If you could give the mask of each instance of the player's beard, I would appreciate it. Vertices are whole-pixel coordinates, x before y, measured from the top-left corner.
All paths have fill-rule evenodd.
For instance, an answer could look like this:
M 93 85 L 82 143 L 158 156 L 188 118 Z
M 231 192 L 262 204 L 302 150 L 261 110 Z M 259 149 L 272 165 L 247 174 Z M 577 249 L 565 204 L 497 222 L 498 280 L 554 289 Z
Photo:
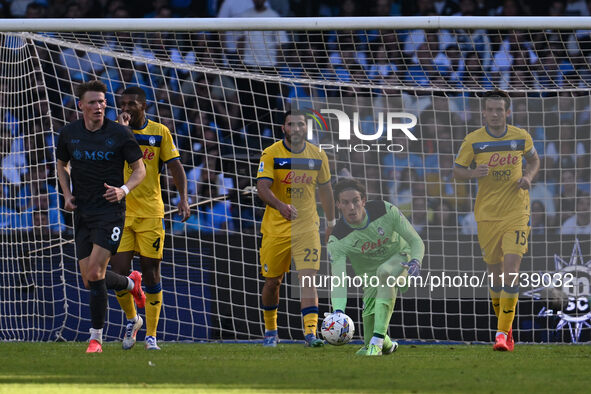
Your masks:
M 293 132 L 290 134 L 286 133 L 285 137 L 286 139 L 294 150 L 299 150 L 303 147 L 305 140 L 303 134 Z
M 130 125 L 132 129 L 138 130 L 142 128 L 142 124 L 140 124 L 139 120 L 140 120 L 138 116 L 134 114 L 130 113 L 130 120 L 129 125 Z

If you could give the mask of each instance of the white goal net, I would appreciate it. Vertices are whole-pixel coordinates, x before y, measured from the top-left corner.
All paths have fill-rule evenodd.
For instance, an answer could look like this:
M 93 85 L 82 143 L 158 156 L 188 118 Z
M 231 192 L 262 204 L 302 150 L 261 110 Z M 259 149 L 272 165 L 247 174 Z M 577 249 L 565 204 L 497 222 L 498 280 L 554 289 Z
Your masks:
M 543 163 L 533 187 L 530 246 L 522 263 L 521 294 L 514 328 L 518 341 L 589 341 L 591 280 L 590 160 L 591 140 L 591 20 L 584 18 L 442 18 L 393 18 L 238 20 L 162 20 L 146 23 L 128 20 L 61 21 L 71 27 L 14 27 L 0 34 L 1 195 L 0 202 L 0 340 L 87 340 L 89 324 L 88 297 L 77 268 L 71 215 L 62 210 L 55 171 L 54 149 L 61 126 L 80 117 L 73 92 L 78 83 L 99 78 L 109 87 L 107 117 L 115 119 L 119 94 L 128 86 L 140 86 L 147 92 L 149 117 L 168 126 L 173 133 L 189 182 L 190 203 L 198 205 L 189 221 L 182 224 L 172 212 L 165 217 L 167 237 L 162 265 L 163 308 L 158 330 L 159 340 L 249 340 L 262 338 L 264 330 L 260 297 L 263 283 L 258 260 L 259 230 L 264 206 L 252 191 L 261 150 L 280 138 L 283 111 L 300 108 L 310 114 L 311 142 L 321 145 L 329 156 L 333 181 L 352 176 L 365 183 L 370 199 L 384 199 L 398 206 L 424 238 L 426 249 L 422 276 L 430 275 L 430 286 L 414 289 L 399 298 L 390 327 L 391 337 L 412 340 L 490 341 L 495 319 L 488 298 L 485 273 L 472 212 L 477 183 L 454 181 L 451 176 L 454 158 L 465 135 L 482 126 L 480 93 L 495 88 L 506 90 L 512 98 L 510 123 L 528 130 Z M 279 334 L 282 339 L 303 339 L 296 275 L 290 273 L 282 286 L 279 308 Z M 105 332 L 108 339 L 122 338 L 125 318 L 111 294 Z M 178 197 L 170 176 L 162 174 L 166 211 L 173 211 Z M 361 295 L 352 291 L 346 312 L 361 326 Z M 350 139 L 344 141 L 334 109 L 350 115 Z M 561 286 L 551 279 L 562 273 L 572 273 L 572 287 Z M 330 308 L 326 288 L 319 290 L 321 315 Z M 323 250 L 321 275 L 328 275 L 328 264 Z

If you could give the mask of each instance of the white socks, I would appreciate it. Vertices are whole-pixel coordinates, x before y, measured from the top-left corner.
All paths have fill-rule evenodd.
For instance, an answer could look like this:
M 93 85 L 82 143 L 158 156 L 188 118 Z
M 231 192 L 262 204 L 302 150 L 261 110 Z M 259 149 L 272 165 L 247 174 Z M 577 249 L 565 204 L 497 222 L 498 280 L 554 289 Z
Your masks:
M 90 328 L 90 340 L 97 340 L 98 342 L 102 344 L 102 335 L 103 329 L 96 329 Z
M 370 341 L 370 345 L 376 345 L 381 348 L 383 347 L 383 345 L 384 339 L 373 336 Z

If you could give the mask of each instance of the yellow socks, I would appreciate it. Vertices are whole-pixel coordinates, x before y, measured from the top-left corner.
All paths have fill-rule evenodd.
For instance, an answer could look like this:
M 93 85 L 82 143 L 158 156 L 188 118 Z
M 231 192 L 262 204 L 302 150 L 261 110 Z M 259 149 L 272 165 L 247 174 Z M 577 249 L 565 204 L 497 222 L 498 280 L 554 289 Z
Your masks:
M 156 337 L 156 335 L 163 298 L 161 283 L 157 283 L 156 285 L 152 286 L 146 286 L 146 292 L 145 290 L 146 298 L 145 312 L 146 316 L 146 336 L 152 336 Z
M 274 305 L 272 306 L 263 306 L 263 310 L 265 326 L 265 331 L 273 331 L 277 330 L 277 311 L 278 305 Z
M 501 292 L 500 301 L 500 309 L 498 321 L 498 331 L 501 332 L 508 333 L 512 326 L 515 315 L 517 302 L 518 302 L 519 291 L 519 287 L 513 287 L 505 286 Z
M 301 313 L 302 313 L 304 328 L 304 336 L 311 334 L 316 336 L 317 327 L 318 319 L 318 306 L 311 306 L 302 309 Z
M 118 302 L 125 314 L 127 319 L 131 320 L 135 318 L 137 314 L 134 302 L 133 297 L 129 291 L 130 290 L 122 290 L 116 292 Z
M 491 286 L 493 287 L 489 287 L 489 291 L 491 298 L 491 300 L 494 311 L 497 318 L 499 317 L 500 305 L 500 299 L 502 288 L 501 286 Z

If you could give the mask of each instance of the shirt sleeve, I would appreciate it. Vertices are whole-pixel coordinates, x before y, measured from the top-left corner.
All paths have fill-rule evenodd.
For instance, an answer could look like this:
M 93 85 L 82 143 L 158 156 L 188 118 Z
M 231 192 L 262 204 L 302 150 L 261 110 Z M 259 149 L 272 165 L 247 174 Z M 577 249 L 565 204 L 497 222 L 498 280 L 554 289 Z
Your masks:
M 62 130 L 59 135 L 58 141 L 56 149 L 56 158 L 66 163 L 70 161 L 70 155 L 68 150 L 66 141 L 65 132 L 66 131 Z
M 465 138 L 461 146 L 458 154 L 455 160 L 455 164 L 462 167 L 466 168 L 470 166 L 474 158 L 473 150 L 471 144 Z
M 534 155 L 536 151 L 533 144 L 533 140 L 531 136 L 528 132 L 524 130 L 525 136 L 525 140 L 524 155 L 527 159 L 528 158 Z
M 320 184 L 324 184 L 330 181 L 331 177 L 328 159 L 326 153 L 323 151 L 321 151 L 321 156 L 322 162 L 321 167 L 318 178 L 318 183 Z
M 263 151 L 257 172 L 257 179 L 263 178 L 267 178 L 273 180 L 274 178 L 274 159 L 272 155 L 267 151 Z
M 398 209 L 398 208 L 391 204 L 386 202 L 386 207 L 388 211 L 388 214 L 391 218 L 394 224 L 394 231 L 400 235 L 409 245 L 411 249 L 410 256 L 411 254 L 411 259 L 416 259 L 421 263 L 424 256 L 425 249 L 424 244 L 418 233 L 407 219 Z
M 132 163 L 143 157 L 141 149 L 133 133 L 129 128 L 123 126 L 119 126 L 124 128 L 126 135 L 122 150 L 124 159 L 129 163 Z
M 346 255 L 340 251 L 340 243 L 338 239 L 331 235 L 327 244 L 327 249 L 331 266 L 331 275 L 340 279 L 337 281 L 331 281 L 331 286 L 333 282 L 340 286 L 331 287 L 331 302 L 333 311 L 340 310 L 345 311 L 347 303 L 347 291 L 346 282 L 344 279 L 346 275 Z
M 167 127 L 163 125 L 162 141 L 161 142 L 160 151 L 161 161 L 166 162 L 175 158 L 179 157 L 179 153 L 175 145 L 170 131 Z

